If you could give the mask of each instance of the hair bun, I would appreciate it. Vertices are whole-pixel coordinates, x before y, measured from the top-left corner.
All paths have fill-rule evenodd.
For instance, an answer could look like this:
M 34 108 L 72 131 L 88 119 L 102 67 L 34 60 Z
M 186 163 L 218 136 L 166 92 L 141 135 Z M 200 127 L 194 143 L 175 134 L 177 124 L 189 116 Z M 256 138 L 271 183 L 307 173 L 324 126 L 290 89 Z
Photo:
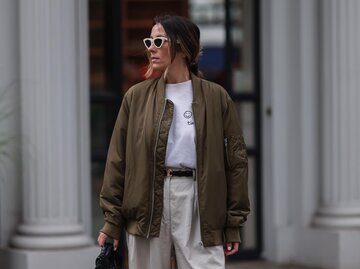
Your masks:
M 198 68 L 198 64 L 195 62 L 191 62 L 190 65 L 191 68 Z

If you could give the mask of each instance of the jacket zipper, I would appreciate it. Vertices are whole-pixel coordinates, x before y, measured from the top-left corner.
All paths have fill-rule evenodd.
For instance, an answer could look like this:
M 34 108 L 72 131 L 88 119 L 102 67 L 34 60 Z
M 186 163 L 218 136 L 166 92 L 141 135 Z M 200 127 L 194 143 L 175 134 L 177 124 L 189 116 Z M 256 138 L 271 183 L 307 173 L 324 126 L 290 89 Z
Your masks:
M 228 140 L 225 136 L 224 140 L 225 148 L 225 152 L 227 163 L 229 168 L 231 168 L 230 163 L 228 148 Z
M 156 168 L 156 151 L 159 137 L 161 121 L 162 121 L 165 111 L 167 100 L 166 98 L 165 100 L 161 115 L 159 120 L 158 127 L 155 144 L 154 151 L 154 169 L 153 173 L 152 190 L 152 196 L 151 211 L 149 225 L 146 238 L 149 238 L 151 227 L 152 222 L 153 218 L 154 204 L 154 191 Z
M 197 196 L 198 208 L 199 216 L 200 228 L 201 240 L 200 245 L 203 246 L 202 238 L 203 238 L 202 224 L 200 210 L 199 193 L 199 188 L 198 171 L 198 151 L 197 135 L 196 126 L 197 126 L 195 118 L 194 107 L 193 110 L 195 126 L 195 141 L 196 157 L 195 178 L 197 186 Z

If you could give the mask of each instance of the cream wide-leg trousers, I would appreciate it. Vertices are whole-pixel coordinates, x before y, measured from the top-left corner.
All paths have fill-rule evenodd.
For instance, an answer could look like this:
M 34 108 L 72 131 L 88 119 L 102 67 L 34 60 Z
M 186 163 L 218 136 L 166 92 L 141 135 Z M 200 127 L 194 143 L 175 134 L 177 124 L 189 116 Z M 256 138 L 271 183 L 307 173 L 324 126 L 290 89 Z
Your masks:
M 160 234 L 159 238 L 151 238 L 147 239 L 129 234 L 127 234 L 128 254 L 129 269 L 171 269 L 171 264 L 170 260 L 172 245 L 174 247 L 178 269 L 225 269 L 225 258 L 222 246 L 206 247 L 202 246 L 200 231 L 200 221 L 198 208 L 197 187 L 197 183 L 193 177 L 173 177 L 165 177 L 164 188 L 164 203 Z

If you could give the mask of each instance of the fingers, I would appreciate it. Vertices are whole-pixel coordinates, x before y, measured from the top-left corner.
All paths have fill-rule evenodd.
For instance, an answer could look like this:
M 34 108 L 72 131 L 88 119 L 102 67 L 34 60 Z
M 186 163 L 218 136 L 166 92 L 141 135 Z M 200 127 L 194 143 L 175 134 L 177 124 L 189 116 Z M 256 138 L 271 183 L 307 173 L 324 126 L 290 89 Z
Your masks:
M 107 235 L 105 233 L 101 232 L 100 231 L 97 241 L 99 246 L 102 247 L 104 246 L 107 239 Z
M 226 243 L 225 247 L 224 248 L 224 252 L 226 256 L 229 256 L 235 254 L 237 252 L 238 252 L 239 247 L 239 243 L 237 242 L 233 242 L 231 243 Z
M 105 244 L 108 237 L 105 233 L 101 232 L 100 231 L 97 241 L 98 241 L 98 245 L 101 247 L 103 247 Z M 119 240 L 114 239 L 113 242 L 114 240 L 113 246 L 115 251 L 116 251 L 119 245 Z
M 113 245 L 115 252 L 117 249 L 119 244 L 119 240 L 114 239 L 114 241 Z

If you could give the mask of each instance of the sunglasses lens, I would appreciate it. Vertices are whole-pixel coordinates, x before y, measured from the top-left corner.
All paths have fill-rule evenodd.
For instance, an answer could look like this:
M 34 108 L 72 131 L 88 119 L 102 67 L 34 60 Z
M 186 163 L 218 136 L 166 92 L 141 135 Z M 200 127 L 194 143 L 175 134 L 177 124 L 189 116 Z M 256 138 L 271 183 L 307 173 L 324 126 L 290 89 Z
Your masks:
M 158 48 L 160 48 L 161 47 L 163 43 L 163 39 L 159 38 L 155 38 L 154 41 L 154 45 Z
M 146 39 L 145 38 L 144 43 L 147 48 L 150 48 L 151 46 L 151 40 L 150 39 Z

